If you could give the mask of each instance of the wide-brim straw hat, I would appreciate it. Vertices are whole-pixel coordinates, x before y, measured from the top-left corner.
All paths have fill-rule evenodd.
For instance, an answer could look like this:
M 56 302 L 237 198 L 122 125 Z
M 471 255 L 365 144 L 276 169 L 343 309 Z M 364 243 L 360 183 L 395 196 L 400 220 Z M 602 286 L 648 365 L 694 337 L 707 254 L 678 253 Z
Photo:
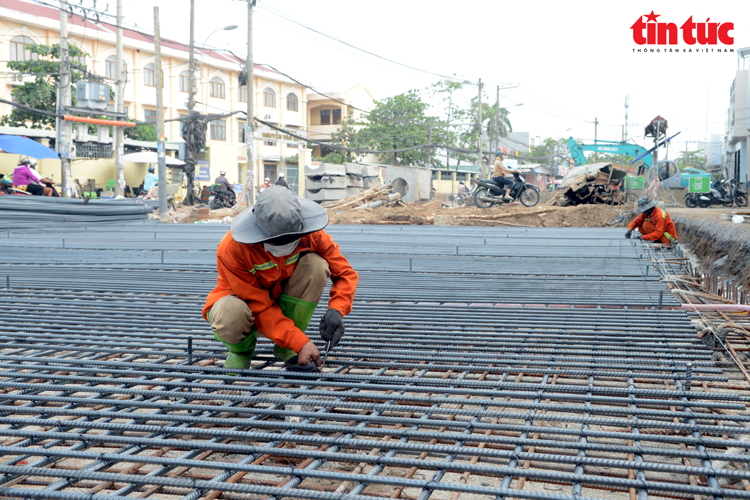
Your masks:
M 241 212 L 232 222 L 230 231 L 234 240 L 240 243 L 249 244 L 262 243 L 282 236 L 305 235 L 324 229 L 329 222 L 328 215 L 325 209 L 315 202 L 298 197 L 288 188 L 281 186 L 272 186 L 265 189 L 258 197 L 256 204 L 252 207 Z

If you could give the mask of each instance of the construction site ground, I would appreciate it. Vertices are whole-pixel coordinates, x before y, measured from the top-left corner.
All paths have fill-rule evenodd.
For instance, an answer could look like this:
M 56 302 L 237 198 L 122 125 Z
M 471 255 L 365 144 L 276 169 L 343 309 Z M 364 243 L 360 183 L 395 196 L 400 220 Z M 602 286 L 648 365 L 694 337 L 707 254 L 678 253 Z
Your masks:
M 265 336 L 260 338 L 250 370 L 223 369 L 225 351 L 200 313 L 206 294 L 216 285 L 215 248 L 230 226 L 226 224 L 164 224 L 151 221 L 92 227 L 64 223 L 41 229 L 0 231 L 0 305 L 0 497 L 71 500 L 154 499 L 463 499 L 696 499 L 750 498 L 750 376 L 747 372 L 750 328 L 746 313 L 698 311 L 691 304 L 724 304 L 747 300 L 739 289 L 706 282 L 682 252 L 624 239 L 622 228 L 468 227 L 405 225 L 331 225 L 327 229 L 361 277 L 351 315 L 346 315 L 346 333 L 320 374 L 284 372 Z M 322 349 L 317 326 L 325 307 L 327 290 L 306 333 Z

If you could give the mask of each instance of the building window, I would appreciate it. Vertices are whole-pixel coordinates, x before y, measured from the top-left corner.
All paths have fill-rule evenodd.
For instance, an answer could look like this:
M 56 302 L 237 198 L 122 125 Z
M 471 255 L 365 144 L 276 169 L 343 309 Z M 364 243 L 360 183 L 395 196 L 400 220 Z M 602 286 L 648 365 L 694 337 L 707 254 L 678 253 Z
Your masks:
M 331 123 L 331 110 L 321 110 L 320 113 L 320 124 L 323 125 L 330 125 Z
M 226 141 L 226 120 L 215 120 L 210 122 L 211 124 L 210 130 L 211 134 L 211 140 L 222 141 Z
M 107 79 L 115 80 L 119 79 L 116 74 L 116 57 L 113 55 L 107 58 L 105 62 L 105 75 Z M 127 78 L 127 65 L 123 60 L 123 70 Z
M 333 124 L 340 124 L 341 122 L 341 111 L 340 109 L 336 109 L 334 110 L 333 111 Z
M 155 123 L 157 122 L 157 112 L 156 110 L 152 110 L 146 109 L 145 111 L 144 109 L 145 116 L 145 120 L 146 122 Z
M 277 177 L 277 166 L 274 164 L 265 163 L 264 166 L 264 178 L 266 177 L 270 179 L 274 183 Z
M 240 102 L 244 102 L 246 103 L 248 99 L 248 95 L 247 86 L 240 86 L 238 90 L 238 101 Z
M 244 144 L 246 140 L 246 122 L 244 121 L 238 121 L 238 142 L 239 142 Z
M 290 111 L 297 112 L 298 110 L 298 103 L 299 101 L 297 97 L 294 93 L 289 93 L 287 96 L 287 110 Z
M 264 101 L 264 107 L 276 108 L 276 95 L 274 89 L 267 88 L 263 91 Z
M 144 71 L 144 85 L 152 87 L 156 87 L 155 76 L 155 65 L 152 63 L 150 63 L 145 66 Z
M 179 75 L 179 91 L 182 92 L 189 92 L 189 72 L 187 71 L 182 71 Z
M 226 88 L 224 82 L 218 77 L 213 77 L 210 81 L 210 97 L 222 99 L 226 99 L 225 88 Z
M 38 55 L 31 52 L 29 46 L 36 45 L 31 38 L 24 36 L 17 36 L 12 38 L 10 44 L 10 61 L 17 61 L 38 60 Z
M 288 143 L 287 142 L 286 147 L 292 149 L 296 149 L 298 148 L 298 144 L 294 143 Z
M 264 141 L 264 145 L 267 146 L 276 146 L 276 142 L 274 141 Z

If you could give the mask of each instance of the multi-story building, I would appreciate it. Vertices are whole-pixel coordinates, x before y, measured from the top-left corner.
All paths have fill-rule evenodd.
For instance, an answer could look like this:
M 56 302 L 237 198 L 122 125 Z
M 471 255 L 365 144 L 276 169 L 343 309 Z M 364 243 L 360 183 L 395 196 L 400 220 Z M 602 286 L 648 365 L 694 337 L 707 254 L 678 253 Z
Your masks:
M 748 151 L 750 147 L 750 108 L 750 70 L 746 69 L 747 65 L 750 60 L 750 47 L 738 50 L 738 69 L 730 90 L 730 100 L 727 121 L 727 166 L 730 177 L 739 177 L 740 182 L 745 182 L 750 171 L 748 167 Z
M 359 120 L 368 112 L 373 109 L 376 99 L 373 93 L 363 82 L 344 92 L 323 94 L 312 92 L 308 92 L 309 126 L 309 138 L 317 141 L 326 142 L 330 140 L 331 134 L 339 130 L 341 121 L 348 117 Z M 324 144 L 320 145 L 316 144 L 313 148 L 313 156 L 324 158 L 332 149 Z M 379 159 L 373 155 L 367 155 L 362 161 L 368 163 L 376 163 Z
M 711 139 L 708 143 L 702 141 L 698 143 L 698 147 L 703 150 L 705 158 L 705 166 L 710 169 L 714 169 L 722 166 L 722 150 L 723 144 L 721 135 L 717 134 L 711 134 Z
M 57 9 L 21 0 L 0 0 L 0 71 L 9 74 L 6 62 L 31 58 L 32 54 L 26 47 L 31 44 L 59 44 L 60 13 Z M 247 110 L 247 86 L 239 86 L 238 79 L 241 61 L 225 52 L 196 48 L 197 102 L 195 109 L 205 114 L 220 114 Z M 308 125 L 307 98 L 306 88 L 265 67 L 256 65 L 254 69 L 254 103 L 256 116 L 285 128 L 302 137 L 306 137 Z M 133 30 L 123 29 L 125 83 L 124 98 L 127 115 L 138 120 L 156 122 L 156 77 L 154 37 Z M 245 144 L 246 114 L 239 113 L 211 121 L 207 134 L 207 146 L 196 171 L 197 179 L 210 184 L 221 169 L 227 170 L 230 181 L 241 183 L 246 179 L 247 165 Z M 91 72 L 104 78 L 112 85 L 117 78 L 115 64 L 116 27 L 103 21 L 96 23 L 76 15 L 68 17 L 69 43 L 78 47 L 86 53 L 77 63 L 84 63 Z M 189 47 L 183 43 L 162 39 L 163 100 L 166 120 L 187 116 Z M 297 155 L 299 143 L 286 140 L 273 140 L 256 132 L 256 179 L 271 178 L 274 182 L 278 173 L 285 172 L 292 184 L 296 184 L 297 165 L 284 160 Z M 114 159 L 94 161 L 74 161 L 71 168 L 73 177 L 96 178 L 99 184 L 114 178 Z M 10 100 L 12 90 L 31 77 L 12 74 L 0 80 L 0 97 Z M 146 171 L 147 165 L 125 163 L 126 183 L 137 186 Z M 165 135 L 173 147 L 181 141 L 181 121 L 172 121 L 165 124 Z M 48 160 L 43 163 L 43 173 L 59 171 L 59 162 Z M 11 105 L 0 104 L 0 115 L 10 113 Z

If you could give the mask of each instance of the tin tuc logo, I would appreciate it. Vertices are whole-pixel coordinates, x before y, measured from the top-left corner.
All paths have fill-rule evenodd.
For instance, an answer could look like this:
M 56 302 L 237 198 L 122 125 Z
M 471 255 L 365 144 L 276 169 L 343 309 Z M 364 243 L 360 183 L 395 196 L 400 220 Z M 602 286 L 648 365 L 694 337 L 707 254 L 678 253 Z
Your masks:
M 692 15 L 678 28 L 675 23 L 667 22 L 658 22 L 656 18 L 661 16 L 656 14 L 652 10 L 650 14 L 641 15 L 631 27 L 634 42 L 639 45 L 678 45 L 680 32 L 683 41 L 689 45 L 716 45 L 720 43 L 724 45 L 730 45 L 734 44 L 734 38 L 731 34 L 734 29 L 734 22 L 721 23 L 717 22 L 710 22 L 710 17 L 704 22 L 694 22 Z

